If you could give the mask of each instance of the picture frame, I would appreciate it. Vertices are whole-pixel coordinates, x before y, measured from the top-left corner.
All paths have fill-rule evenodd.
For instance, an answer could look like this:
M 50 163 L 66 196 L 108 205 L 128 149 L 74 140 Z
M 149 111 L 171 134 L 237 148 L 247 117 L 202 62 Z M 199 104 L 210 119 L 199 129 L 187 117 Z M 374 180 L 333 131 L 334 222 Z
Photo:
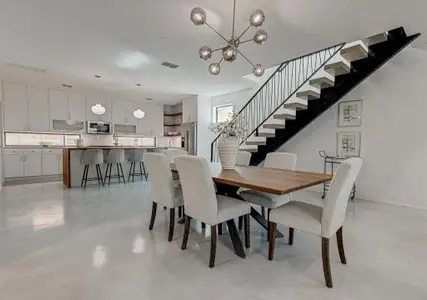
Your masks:
M 338 132 L 337 135 L 337 155 L 340 157 L 358 157 L 360 156 L 361 148 L 361 132 Z
M 363 112 L 363 105 L 362 100 L 353 100 L 351 101 L 340 102 L 338 108 L 338 127 L 358 127 L 362 126 Z

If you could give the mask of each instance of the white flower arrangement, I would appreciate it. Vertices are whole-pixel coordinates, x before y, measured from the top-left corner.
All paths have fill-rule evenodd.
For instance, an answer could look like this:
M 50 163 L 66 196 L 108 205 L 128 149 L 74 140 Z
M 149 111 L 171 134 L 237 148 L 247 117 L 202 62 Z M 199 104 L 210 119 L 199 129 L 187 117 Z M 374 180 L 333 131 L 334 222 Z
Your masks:
M 211 126 L 210 129 L 213 133 L 219 134 L 224 138 L 245 138 L 247 133 L 247 130 L 246 125 L 241 115 L 236 115 L 234 112 L 230 114 L 230 117 L 228 121 L 222 122 L 217 123 Z

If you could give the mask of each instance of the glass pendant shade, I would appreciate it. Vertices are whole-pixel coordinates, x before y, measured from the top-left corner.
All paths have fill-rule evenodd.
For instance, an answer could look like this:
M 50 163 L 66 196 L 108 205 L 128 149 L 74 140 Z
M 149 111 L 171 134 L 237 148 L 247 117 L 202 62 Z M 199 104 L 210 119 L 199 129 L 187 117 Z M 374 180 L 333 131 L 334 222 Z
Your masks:
M 98 104 L 94 105 L 91 108 L 92 113 L 96 114 L 97 115 L 103 115 L 105 113 L 106 109 L 102 105 Z
M 206 21 L 206 15 L 205 11 L 201 8 L 199 7 L 197 7 L 191 10 L 190 18 L 194 25 L 198 26 L 203 25 Z
M 211 48 L 207 46 L 204 46 L 199 49 L 199 57 L 204 60 L 209 60 L 211 58 L 212 54 L 212 50 Z
M 230 46 L 226 46 L 228 47 L 224 47 L 223 50 L 222 55 L 225 61 L 230 62 L 234 61 L 235 60 L 237 56 L 237 52 L 235 48 Z
M 253 74 L 258 77 L 260 77 L 264 74 L 265 70 L 263 66 L 260 64 L 258 64 L 254 66 L 253 70 Z
M 209 71 L 211 75 L 218 75 L 220 72 L 220 64 L 218 63 L 213 63 L 209 65 Z
M 257 9 L 253 11 L 250 16 L 250 25 L 255 27 L 259 27 L 262 26 L 265 20 L 265 16 L 264 12 L 260 9 Z
M 268 36 L 266 31 L 262 29 L 256 32 L 253 38 L 253 39 L 255 43 L 260 45 L 263 44 L 267 40 Z
M 134 111 L 133 114 L 135 118 L 139 119 L 143 119 L 145 116 L 145 112 L 140 109 L 138 109 Z

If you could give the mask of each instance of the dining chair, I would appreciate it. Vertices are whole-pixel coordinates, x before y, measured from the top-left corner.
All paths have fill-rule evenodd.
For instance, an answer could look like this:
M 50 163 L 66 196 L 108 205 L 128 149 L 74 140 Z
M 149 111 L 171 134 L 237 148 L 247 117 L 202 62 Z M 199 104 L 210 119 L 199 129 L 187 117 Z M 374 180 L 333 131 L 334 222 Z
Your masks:
M 177 168 L 181 181 L 184 199 L 185 209 L 185 226 L 184 235 L 182 243 L 182 250 L 186 250 L 189 235 L 191 219 L 195 219 L 210 225 L 211 235 L 211 243 L 209 265 L 210 269 L 214 267 L 215 263 L 217 236 L 216 225 L 244 215 L 245 227 L 245 245 L 248 249 L 250 245 L 249 228 L 249 221 L 250 205 L 244 201 L 222 195 L 216 195 L 211 173 L 206 159 L 201 157 L 191 156 L 180 156 L 175 159 Z
M 362 166 L 362 159 L 358 158 L 350 158 L 341 163 L 331 182 L 330 189 L 325 200 L 325 205 L 322 207 L 302 202 L 293 201 L 287 204 L 272 210 L 270 214 L 269 229 L 270 234 L 268 259 L 273 261 L 275 244 L 275 234 L 277 223 L 290 227 L 289 243 L 293 245 L 293 233 L 294 229 L 313 234 L 322 238 L 322 252 L 323 270 L 326 284 L 329 289 L 333 287 L 330 265 L 329 244 L 330 239 L 336 234 L 339 254 L 341 263 L 346 264 L 346 260 L 343 241 L 343 224 L 345 220 L 348 201 L 353 185 L 359 173 Z
M 170 162 L 174 162 L 175 158 L 179 156 L 186 155 L 188 155 L 188 152 L 184 150 L 180 149 L 176 149 L 170 148 L 166 150 L 165 153 L 168 158 Z
M 238 155 L 236 162 L 236 165 L 247 166 L 249 166 L 252 155 L 252 153 L 247 151 L 240 151 L 239 150 Z
M 264 192 L 252 190 L 242 190 L 239 194 L 244 200 L 252 204 L 259 205 L 261 206 L 262 215 L 265 216 L 265 207 L 269 208 L 268 209 L 267 218 L 271 210 L 287 203 L 291 200 L 291 196 L 287 194 L 283 195 L 275 195 Z M 273 153 L 268 153 L 264 162 L 264 168 L 272 168 L 288 170 L 295 170 L 296 163 L 297 159 L 297 155 L 292 153 L 280 152 L 271 152 Z
M 175 184 L 173 178 L 169 160 L 166 155 L 158 153 L 145 153 L 144 159 L 146 163 L 147 171 L 150 175 L 149 177 L 151 197 L 152 199 L 152 210 L 149 228 L 149 230 L 152 230 L 154 225 L 157 211 L 157 204 L 168 208 L 170 212 L 168 242 L 172 241 L 174 232 L 175 214 L 175 208 L 183 206 L 183 197 L 181 188 Z

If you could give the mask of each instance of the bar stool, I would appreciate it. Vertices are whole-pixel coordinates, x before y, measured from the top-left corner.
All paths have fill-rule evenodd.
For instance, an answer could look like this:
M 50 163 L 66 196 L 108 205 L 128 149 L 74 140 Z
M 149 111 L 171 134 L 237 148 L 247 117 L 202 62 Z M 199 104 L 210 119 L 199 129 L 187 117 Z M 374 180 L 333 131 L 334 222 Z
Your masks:
M 125 178 L 123 171 L 122 165 L 125 161 L 125 150 L 123 149 L 113 149 L 108 151 L 108 153 L 104 161 L 107 165 L 105 175 L 105 180 L 106 182 L 108 176 L 108 185 L 110 185 L 111 178 L 118 178 L 119 184 L 122 177 L 124 183 L 126 183 Z M 116 164 L 117 174 L 116 176 L 112 176 L 111 173 L 113 165 L 114 164 Z
M 128 153 L 129 153 L 128 160 L 130 163 L 130 167 L 129 171 L 128 180 L 129 181 L 132 175 L 132 180 L 134 183 L 135 176 L 144 176 L 147 181 L 148 179 L 147 173 L 146 171 L 144 161 L 144 156 L 147 150 L 143 149 L 135 149 L 133 150 L 129 150 Z M 137 162 L 139 165 L 140 172 L 138 173 L 137 174 L 135 170 Z
M 97 180 L 99 185 L 100 184 L 104 185 L 104 183 L 100 166 L 100 164 L 103 164 L 103 151 L 101 150 L 90 149 L 85 151 L 81 160 L 81 163 L 85 165 L 83 174 L 81 182 L 81 187 L 86 188 L 87 181 L 92 181 Z M 89 168 L 91 165 L 95 165 L 97 174 L 97 177 L 89 178 L 88 179 Z

